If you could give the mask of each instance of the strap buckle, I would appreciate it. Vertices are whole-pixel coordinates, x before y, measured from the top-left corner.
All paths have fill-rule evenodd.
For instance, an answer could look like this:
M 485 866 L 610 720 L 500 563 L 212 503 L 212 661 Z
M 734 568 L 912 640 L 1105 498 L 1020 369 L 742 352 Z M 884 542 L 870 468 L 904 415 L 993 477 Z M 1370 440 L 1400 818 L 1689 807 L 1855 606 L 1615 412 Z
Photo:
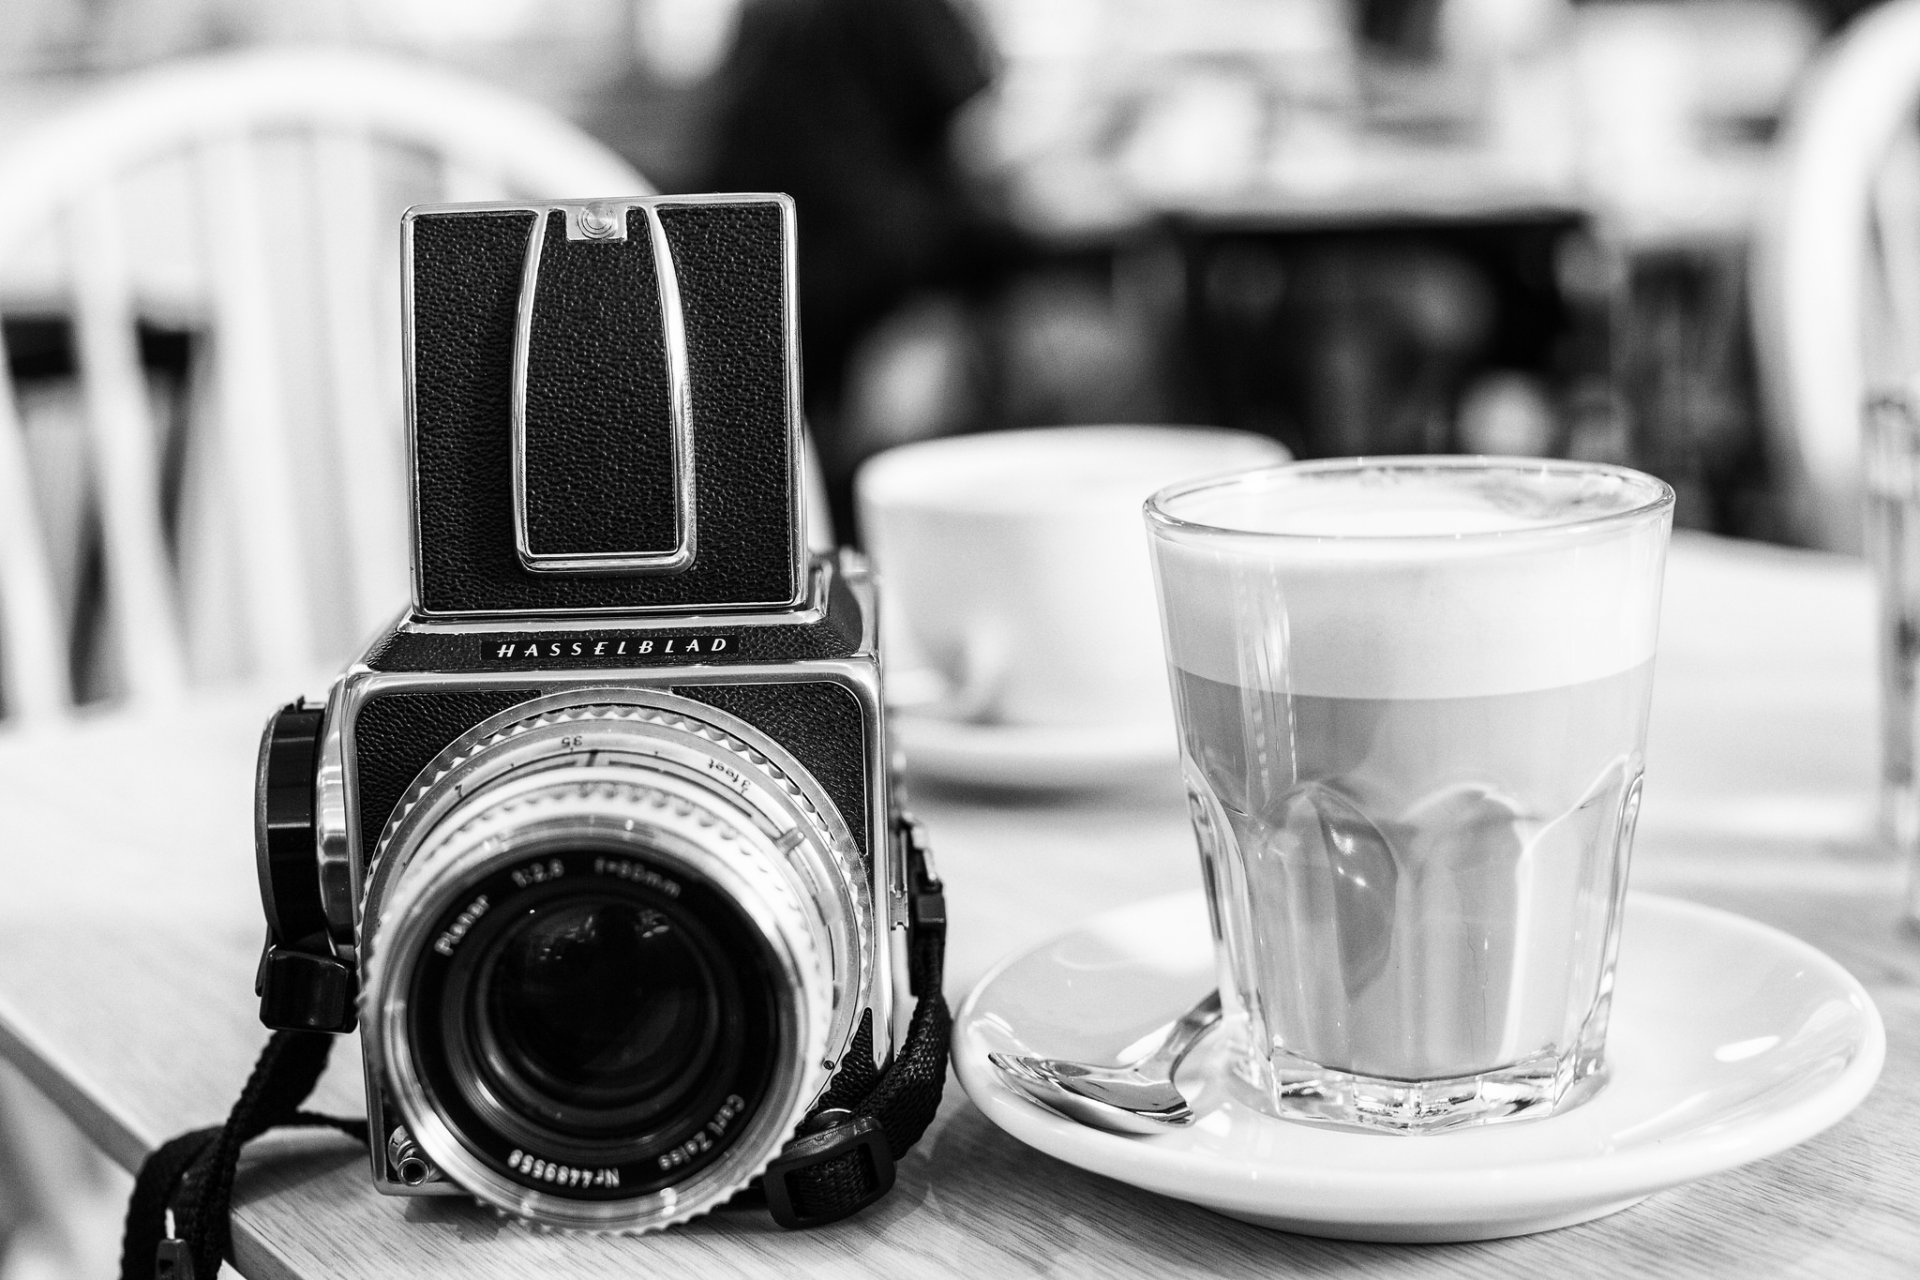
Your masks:
M 171 1237 L 160 1240 L 156 1250 L 154 1280 L 196 1280 L 193 1259 L 188 1245 L 180 1239 Z
M 351 1031 L 357 1022 L 357 980 L 353 968 L 331 955 L 323 956 L 276 943 L 270 934 L 256 974 L 255 992 L 261 997 L 260 1018 L 265 1025 L 276 1030 L 309 1031 L 335 1033 Z
M 906 884 L 909 946 L 916 949 L 936 949 L 943 956 L 946 930 L 946 911 L 943 882 L 939 876 L 923 826 L 914 818 L 902 814 L 897 829 L 902 845 Z M 910 995 L 925 996 L 918 981 L 918 965 L 910 966 L 909 981 Z
M 764 1173 L 762 1183 L 769 1213 L 782 1228 L 801 1229 L 842 1220 L 882 1198 L 895 1184 L 895 1166 L 886 1136 L 875 1117 L 857 1116 L 844 1109 L 831 1108 L 812 1115 Z M 829 1170 L 836 1161 L 845 1163 Z

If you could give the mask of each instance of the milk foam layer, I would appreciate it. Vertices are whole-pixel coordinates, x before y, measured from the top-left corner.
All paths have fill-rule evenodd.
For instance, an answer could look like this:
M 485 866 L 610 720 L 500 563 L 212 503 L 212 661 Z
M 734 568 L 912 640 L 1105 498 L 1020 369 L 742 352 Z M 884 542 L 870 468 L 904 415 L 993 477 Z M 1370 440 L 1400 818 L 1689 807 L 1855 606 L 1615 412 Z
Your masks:
M 1641 506 L 1659 487 L 1643 477 L 1626 487 L 1609 472 L 1556 475 L 1462 472 L 1443 469 L 1380 477 L 1374 472 L 1296 477 L 1295 471 L 1169 501 L 1172 516 L 1240 532 L 1151 521 L 1168 659 L 1183 670 L 1220 683 L 1313 696 L 1359 698 L 1458 697 L 1523 692 L 1594 680 L 1635 668 L 1653 655 L 1669 508 L 1606 521 Z

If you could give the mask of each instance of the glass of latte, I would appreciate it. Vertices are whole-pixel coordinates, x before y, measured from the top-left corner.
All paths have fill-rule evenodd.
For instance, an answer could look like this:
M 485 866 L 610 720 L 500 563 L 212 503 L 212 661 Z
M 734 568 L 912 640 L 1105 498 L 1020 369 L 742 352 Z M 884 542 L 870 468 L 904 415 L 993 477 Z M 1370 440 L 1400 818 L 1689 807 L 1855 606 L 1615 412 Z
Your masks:
M 1599 1089 L 1629 852 L 1638 805 L 1662 574 L 1674 494 L 1662 481 L 1622 468 L 1554 461 L 1478 458 L 1374 458 L 1299 463 L 1163 489 L 1146 506 L 1190 807 L 1209 904 L 1235 1074 L 1262 1107 L 1287 1118 L 1422 1133 L 1555 1112 Z

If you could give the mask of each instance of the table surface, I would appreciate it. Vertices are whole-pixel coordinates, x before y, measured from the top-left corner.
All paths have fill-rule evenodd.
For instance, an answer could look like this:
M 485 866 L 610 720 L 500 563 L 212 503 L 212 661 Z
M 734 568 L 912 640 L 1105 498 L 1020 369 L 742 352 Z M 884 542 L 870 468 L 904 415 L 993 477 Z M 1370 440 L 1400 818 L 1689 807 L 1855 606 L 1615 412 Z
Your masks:
M 891 1196 L 860 1218 L 810 1233 L 782 1233 L 762 1215 L 722 1213 L 661 1235 L 623 1239 L 536 1234 L 458 1199 L 388 1200 L 370 1190 L 363 1151 L 333 1136 L 271 1136 L 249 1148 L 236 1194 L 235 1261 L 246 1277 L 737 1276 L 1060 1275 L 1572 1276 L 1621 1274 L 1864 1277 L 1914 1274 L 1920 1227 L 1920 937 L 1899 922 L 1899 874 L 1875 841 L 1871 583 L 1857 561 L 1684 536 L 1670 561 L 1634 886 L 1732 909 L 1791 931 L 1832 953 L 1870 989 L 1889 1026 L 1888 1064 L 1864 1106 L 1823 1135 L 1787 1153 L 1662 1194 L 1618 1216 L 1537 1236 L 1471 1245 L 1410 1247 L 1333 1242 L 1264 1231 L 1103 1179 L 1030 1152 L 987 1122 L 954 1085 Z M 169 718 L 108 715 L 55 734 L 0 736 L 0 1050 L 129 1168 L 167 1136 L 223 1117 L 264 1039 L 250 989 L 261 933 L 249 822 L 256 733 L 278 691 L 221 697 Z M 999 956 L 1034 945 L 1089 913 L 1194 884 L 1195 865 L 1176 781 L 1099 796 L 1030 798 L 969 795 L 922 784 L 914 791 L 950 888 L 949 996 L 956 1002 Z M 358 1045 L 343 1042 L 321 1091 L 328 1110 L 359 1106 Z

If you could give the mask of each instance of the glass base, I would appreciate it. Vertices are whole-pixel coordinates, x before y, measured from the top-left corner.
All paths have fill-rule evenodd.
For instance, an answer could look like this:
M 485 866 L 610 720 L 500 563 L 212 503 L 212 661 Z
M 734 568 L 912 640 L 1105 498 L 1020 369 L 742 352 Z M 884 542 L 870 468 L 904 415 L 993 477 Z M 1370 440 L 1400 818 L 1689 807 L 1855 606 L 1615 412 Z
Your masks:
M 1561 1057 L 1545 1054 L 1493 1071 L 1444 1079 L 1411 1081 L 1362 1076 L 1330 1069 L 1282 1053 L 1269 1060 L 1242 1048 L 1236 1055 L 1235 1076 L 1254 1095 L 1246 1100 L 1263 1110 L 1287 1120 L 1380 1132 L 1420 1134 L 1546 1117 L 1568 1111 L 1595 1096 L 1607 1079 L 1604 1063 L 1599 1052 L 1574 1052 Z

